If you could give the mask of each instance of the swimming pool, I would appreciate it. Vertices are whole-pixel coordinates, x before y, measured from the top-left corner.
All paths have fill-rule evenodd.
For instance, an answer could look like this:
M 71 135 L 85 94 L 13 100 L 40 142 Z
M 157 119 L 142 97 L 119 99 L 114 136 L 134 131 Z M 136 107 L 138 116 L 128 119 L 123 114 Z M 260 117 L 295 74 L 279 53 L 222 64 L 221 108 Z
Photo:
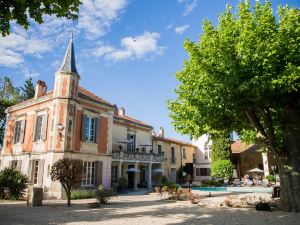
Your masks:
M 256 187 L 195 187 L 191 189 L 193 190 L 200 191 L 217 192 L 238 192 L 255 193 L 272 193 L 272 188 Z

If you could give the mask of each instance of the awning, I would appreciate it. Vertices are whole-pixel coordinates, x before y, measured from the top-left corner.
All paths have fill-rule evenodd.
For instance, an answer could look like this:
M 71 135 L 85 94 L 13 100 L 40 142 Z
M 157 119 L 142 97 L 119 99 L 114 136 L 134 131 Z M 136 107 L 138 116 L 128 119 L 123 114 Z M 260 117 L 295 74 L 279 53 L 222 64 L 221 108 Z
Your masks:
M 153 173 L 161 173 L 166 172 L 162 169 L 158 168 L 159 169 L 155 169 L 154 168 Z
M 246 172 L 255 173 L 264 173 L 264 171 L 258 168 L 253 168 L 255 169 L 252 169 Z
M 127 172 L 139 172 L 141 171 L 137 169 L 133 167 L 134 168 L 131 168 L 127 169 Z

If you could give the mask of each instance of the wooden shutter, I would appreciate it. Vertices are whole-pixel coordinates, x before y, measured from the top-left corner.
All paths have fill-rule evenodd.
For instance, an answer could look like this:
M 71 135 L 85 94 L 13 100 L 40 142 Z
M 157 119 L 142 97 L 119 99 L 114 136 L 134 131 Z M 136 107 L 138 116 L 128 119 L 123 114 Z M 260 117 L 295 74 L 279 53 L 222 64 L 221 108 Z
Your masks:
M 81 126 L 81 139 L 82 141 L 86 141 L 86 137 L 85 132 L 86 126 L 85 125 L 86 115 L 82 115 Z
M 95 186 L 98 186 L 102 184 L 102 176 L 103 166 L 103 162 L 101 161 L 96 161 L 95 164 Z
M 17 163 L 17 168 L 16 169 L 21 172 L 21 170 L 22 160 L 18 160 Z
M 20 139 L 20 143 L 24 143 L 25 130 L 26 126 L 26 120 L 24 120 L 26 119 L 22 120 L 21 124 Z
M 37 139 L 36 131 L 37 121 L 37 117 L 35 114 L 33 118 L 34 123 L 33 128 L 33 135 L 32 133 L 33 137 L 33 138 L 34 143 Z
M 29 163 L 28 176 L 32 185 L 33 182 L 32 180 L 33 176 L 32 178 L 33 166 L 33 160 L 30 160 Z
M 47 133 L 48 119 L 48 114 L 44 114 L 42 119 L 43 123 L 42 121 L 43 127 L 41 128 L 42 130 L 42 139 L 44 142 L 47 138 Z
M 44 164 L 45 160 L 44 159 L 40 159 L 42 160 L 39 160 L 38 169 L 38 186 L 42 186 L 43 184 L 43 180 L 44 168 Z
M 95 129 L 95 143 L 99 143 L 100 129 L 100 118 L 95 118 L 95 126 L 96 124 Z
M 10 159 L 8 168 L 12 169 L 12 164 L 13 160 L 11 160 Z
M 127 145 L 127 151 L 130 151 L 130 145 L 132 144 L 128 142 Z M 127 137 L 127 141 L 131 140 L 130 139 L 130 134 L 128 132 Z
M 16 137 L 17 139 L 16 135 L 17 123 L 19 121 L 15 121 L 13 135 L 13 140 L 14 138 L 13 142 L 15 145 L 17 140 Z

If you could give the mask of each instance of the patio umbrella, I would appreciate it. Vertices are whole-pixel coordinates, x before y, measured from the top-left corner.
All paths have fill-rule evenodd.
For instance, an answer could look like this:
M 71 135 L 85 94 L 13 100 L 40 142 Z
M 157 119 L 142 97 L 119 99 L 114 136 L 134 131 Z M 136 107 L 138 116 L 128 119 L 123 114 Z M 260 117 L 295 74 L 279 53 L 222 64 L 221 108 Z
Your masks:
M 128 171 L 126 172 L 139 172 L 141 171 L 135 168 L 130 168 L 126 170 Z
M 234 178 L 238 178 L 238 175 L 236 169 L 235 170 L 234 168 L 232 177 Z
M 153 173 L 163 173 L 165 171 L 163 169 L 157 168 L 159 169 L 155 169 L 154 168 Z
M 252 169 L 246 172 L 255 173 L 264 173 L 264 171 L 258 168 L 253 168 L 255 169 Z

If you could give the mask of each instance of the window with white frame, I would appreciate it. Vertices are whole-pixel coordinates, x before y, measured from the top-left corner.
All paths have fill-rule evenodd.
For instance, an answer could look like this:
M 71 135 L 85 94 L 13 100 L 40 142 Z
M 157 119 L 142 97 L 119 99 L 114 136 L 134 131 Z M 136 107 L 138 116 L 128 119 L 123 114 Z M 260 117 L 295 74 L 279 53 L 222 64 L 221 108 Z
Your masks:
M 95 182 L 95 162 L 90 162 L 86 161 L 85 163 L 84 161 L 84 170 L 85 172 L 82 184 L 82 186 L 94 186 Z
M 205 145 L 204 151 L 205 159 L 211 159 L 211 145 Z
M 162 155 L 162 145 L 159 144 L 158 147 L 158 155 Z
M 22 121 L 17 121 L 15 125 L 15 136 L 14 143 L 20 143 L 21 141 L 21 135 L 22 125 Z
M 175 147 L 172 146 L 171 149 L 171 163 L 175 163 L 176 162 L 175 153 Z
M 38 140 L 42 140 L 43 134 L 43 123 L 44 123 L 43 119 L 43 115 L 39 115 L 41 116 L 37 116 L 36 125 L 35 138 L 36 142 Z
M 32 183 L 34 184 L 38 184 L 38 178 L 39 166 L 39 162 L 38 160 L 34 160 L 33 162 L 32 160 Z
M 94 118 L 87 116 L 85 118 L 85 140 L 88 142 L 95 142 L 95 118 Z
M 210 176 L 211 172 L 211 169 L 209 168 L 196 168 L 196 176 Z
M 185 148 L 182 148 L 182 155 L 183 159 L 186 159 L 186 153 Z
M 128 134 L 128 141 L 130 141 L 127 146 L 129 146 L 126 148 L 128 148 L 127 150 L 132 152 L 136 151 L 135 150 L 136 136 L 132 134 Z
M 112 179 L 112 184 L 115 183 L 117 183 L 118 177 L 118 166 L 116 165 L 112 165 L 111 171 L 112 169 L 111 173 Z

